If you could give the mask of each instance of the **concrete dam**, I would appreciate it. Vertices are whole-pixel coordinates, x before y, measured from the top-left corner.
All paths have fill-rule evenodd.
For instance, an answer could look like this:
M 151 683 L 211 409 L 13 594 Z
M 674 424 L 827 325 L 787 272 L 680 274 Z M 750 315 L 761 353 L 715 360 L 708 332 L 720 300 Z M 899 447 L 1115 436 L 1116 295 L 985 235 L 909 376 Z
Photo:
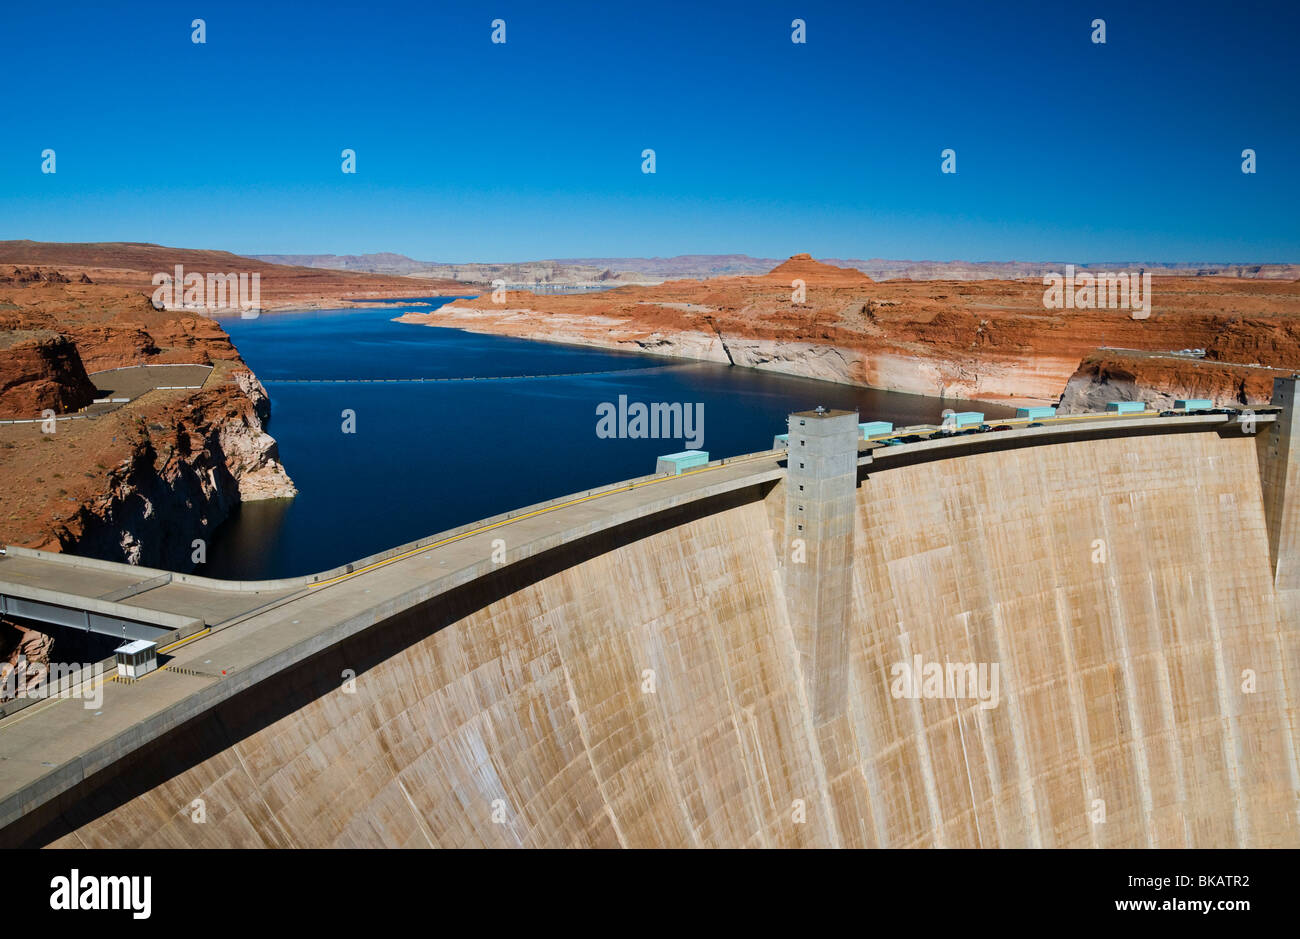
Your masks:
M 159 636 L 161 669 L 134 682 L 105 681 L 97 710 L 72 697 L 31 703 L 0 718 L 0 844 L 37 846 L 512 847 L 1300 847 L 1300 427 L 1293 380 L 1278 380 L 1273 404 L 1248 431 L 1229 415 L 1094 415 L 989 433 L 881 445 L 861 440 L 853 413 L 792 414 L 788 448 L 736 458 L 678 476 L 648 477 L 521 510 L 309 578 L 238 585 L 10 548 L 0 563 L 0 597 L 11 615 L 82 616 Z

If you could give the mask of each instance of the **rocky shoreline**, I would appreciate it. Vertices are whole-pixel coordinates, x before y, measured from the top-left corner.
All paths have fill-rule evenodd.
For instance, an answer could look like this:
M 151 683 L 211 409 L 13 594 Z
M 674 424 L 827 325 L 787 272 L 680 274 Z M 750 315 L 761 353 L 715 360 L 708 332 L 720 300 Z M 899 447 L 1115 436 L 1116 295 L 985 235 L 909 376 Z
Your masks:
M 797 254 L 766 275 L 670 282 L 650 288 L 627 287 L 595 294 L 543 295 L 514 291 L 458 301 L 428 312 L 409 312 L 394 319 L 404 323 L 741 365 L 790 375 L 906 393 L 1016 405 L 1080 402 L 1088 376 L 1079 372 L 1088 358 L 1112 345 L 1158 356 L 1191 346 L 1207 349 L 1206 364 L 1167 369 L 1144 363 L 1128 391 L 1133 397 L 1148 393 L 1156 398 L 1211 397 L 1224 404 L 1257 398 L 1271 377 L 1257 375 L 1246 389 L 1223 376 L 1209 380 L 1210 362 L 1230 371 L 1238 367 L 1287 368 L 1300 363 L 1300 289 L 1295 281 L 1165 277 L 1149 316 L 1134 316 L 1128 309 L 1046 309 L 1042 285 L 1026 281 L 875 282 L 858 271 L 821 263 Z
M 154 310 L 145 295 L 120 290 L 57 271 L 41 271 L 0 292 L 0 476 L 0 542 L 174 570 L 191 570 L 215 530 L 241 502 L 292 497 L 298 491 L 279 460 L 277 443 L 267 431 L 271 404 L 263 386 L 245 365 L 218 322 L 190 313 Z M 180 387 L 163 377 L 118 403 L 91 405 L 114 392 L 97 389 L 91 371 L 105 388 L 114 387 L 133 366 L 204 365 L 202 387 Z
M 107 472 L 102 493 L 83 502 L 50 530 L 51 541 L 31 546 L 164 569 L 183 570 L 193 567 L 197 542 L 206 542 L 240 502 L 292 497 L 298 491 L 279 461 L 277 443 L 264 429 L 269 418 L 269 398 L 251 370 L 234 369 L 224 386 L 205 391 L 136 423 L 128 455 Z

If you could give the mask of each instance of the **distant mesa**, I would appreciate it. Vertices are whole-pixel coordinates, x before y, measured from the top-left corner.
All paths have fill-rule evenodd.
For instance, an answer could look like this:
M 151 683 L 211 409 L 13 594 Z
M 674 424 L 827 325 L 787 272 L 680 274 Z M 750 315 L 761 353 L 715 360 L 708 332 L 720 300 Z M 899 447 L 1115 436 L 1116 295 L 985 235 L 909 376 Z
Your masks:
M 452 280 L 472 284 L 487 284 L 502 278 L 509 284 L 562 286 L 650 285 L 677 280 L 703 280 L 725 277 L 762 277 L 795 260 L 812 261 L 810 255 L 796 255 L 788 261 L 737 254 L 660 257 L 598 257 L 537 260 L 522 262 L 473 262 L 447 263 L 418 261 L 401 254 L 389 252 L 363 255 L 255 255 L 255 259 L 274 264 Z M 876 283 L 889 280 L 1013 280 L 1039 277 L 1065 269 L 1065 261 L 960 261 L 827 258 L 819 264 L 862 271 Z M 1237 277 L 1247 279 L 1296 279 L 1300 264 L 1176 263 L 1119 261 L 1103 263 L 1075 263 L 1078 270 L 1131 270 L 1138 267 L 1154 275 Z
M 172 273 L 178 265 L 198 275 L 259 273 L 263 310 L 298 309 L 337 305 L 341 301 L 418 296 L 441 292 L 461 292 L 460 282 L 427 276 L 417 280 L 395 275 L 289 266 L 216 250 L 175 248 L 146 243 L 47 243 L 23 240 L 0 242 L 0 285 L 21 287 L 71 284 L 118 287 L 147 292 L 142 307 L 149 311 L 148 299 L 157 287 L 152 278 L 159 273 Z
M 791 256 L 788 260 L 776 266 L 764 277 L 789 282 L 799 278 L 809 285 L 844 287 L 852 287 L 872 284 L 874 281 L 858 269 L 838 267 L 815 260 L 809 253 L 800 253 Z

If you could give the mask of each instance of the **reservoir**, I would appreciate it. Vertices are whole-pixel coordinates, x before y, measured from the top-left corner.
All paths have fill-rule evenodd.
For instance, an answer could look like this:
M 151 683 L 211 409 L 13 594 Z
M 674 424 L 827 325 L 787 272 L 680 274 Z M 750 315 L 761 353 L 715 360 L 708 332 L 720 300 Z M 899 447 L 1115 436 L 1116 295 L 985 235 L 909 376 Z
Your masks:
M 279 313 L 220 320 L 243 358 L 267 388 L 273 413 L 267 429 L 278 441 L 281 461 L 300 491 L 294 499 L 247 503 L 217 529 L 199 574 L 230 579 L 269 579 L 321 571 L 470 522 L 577 491 L 653 473 L 657 456 L 690 448 L 686 439 L 633 439 L 598 433 L 598 410 L 626 403 L 677 404 L 703 421 L 686 425 L 712 460 L 770 448 L 790 412 L 820 405 L 859 410 L 861 420 L 891 420 L 896 426 L 939 421 L 943 409 L 980 410 L 992 418 L 1013 415 L 1010 407 L 873 390 L 719 364 L 516 339 L 391 321 L 407 309 L 426 311 L 453 298 L 415 298 L 378 309 Z

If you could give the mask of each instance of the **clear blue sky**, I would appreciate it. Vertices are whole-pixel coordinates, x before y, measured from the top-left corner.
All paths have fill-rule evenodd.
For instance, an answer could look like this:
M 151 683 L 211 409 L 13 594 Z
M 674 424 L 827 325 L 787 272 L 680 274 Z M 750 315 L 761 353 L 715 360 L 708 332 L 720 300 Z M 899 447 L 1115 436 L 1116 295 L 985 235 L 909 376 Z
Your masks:
M 1300 261 L 1300 14 L 1295 3 L 967 2 L 538 3 L 514 1 L 333 2 L 52 3 L 6 3 L 3 24 L 5 131 L 0 140 L 0 237 L 70 241 L 131 240 L 257 253 L 362 253 L 387 250 L 446 261 L 719 253 L 932 259 Z M 339 172 L 345 146 L 359 154 L 355 177 Z M 957 175 L 939 173 L 943 148 L 957 151 Z M 190 20 L 206 18 L 207 44 L 190 42 Z M 1089 41 L 1094 17 L 1107 20 L 1107 44 Z M 1257 150 L 1258 173 L 1241 173 L 1241 150 Z M 807 44 L 790 43 L 792 19 L 807 21 Z M 57 151 L 57 174 L 39 172 L 44 148 Z M 641 173 L 641 150 L 657 151 L 657 174 Z M 507 43 L 492 45 L 490 22 L 507 21 Z

